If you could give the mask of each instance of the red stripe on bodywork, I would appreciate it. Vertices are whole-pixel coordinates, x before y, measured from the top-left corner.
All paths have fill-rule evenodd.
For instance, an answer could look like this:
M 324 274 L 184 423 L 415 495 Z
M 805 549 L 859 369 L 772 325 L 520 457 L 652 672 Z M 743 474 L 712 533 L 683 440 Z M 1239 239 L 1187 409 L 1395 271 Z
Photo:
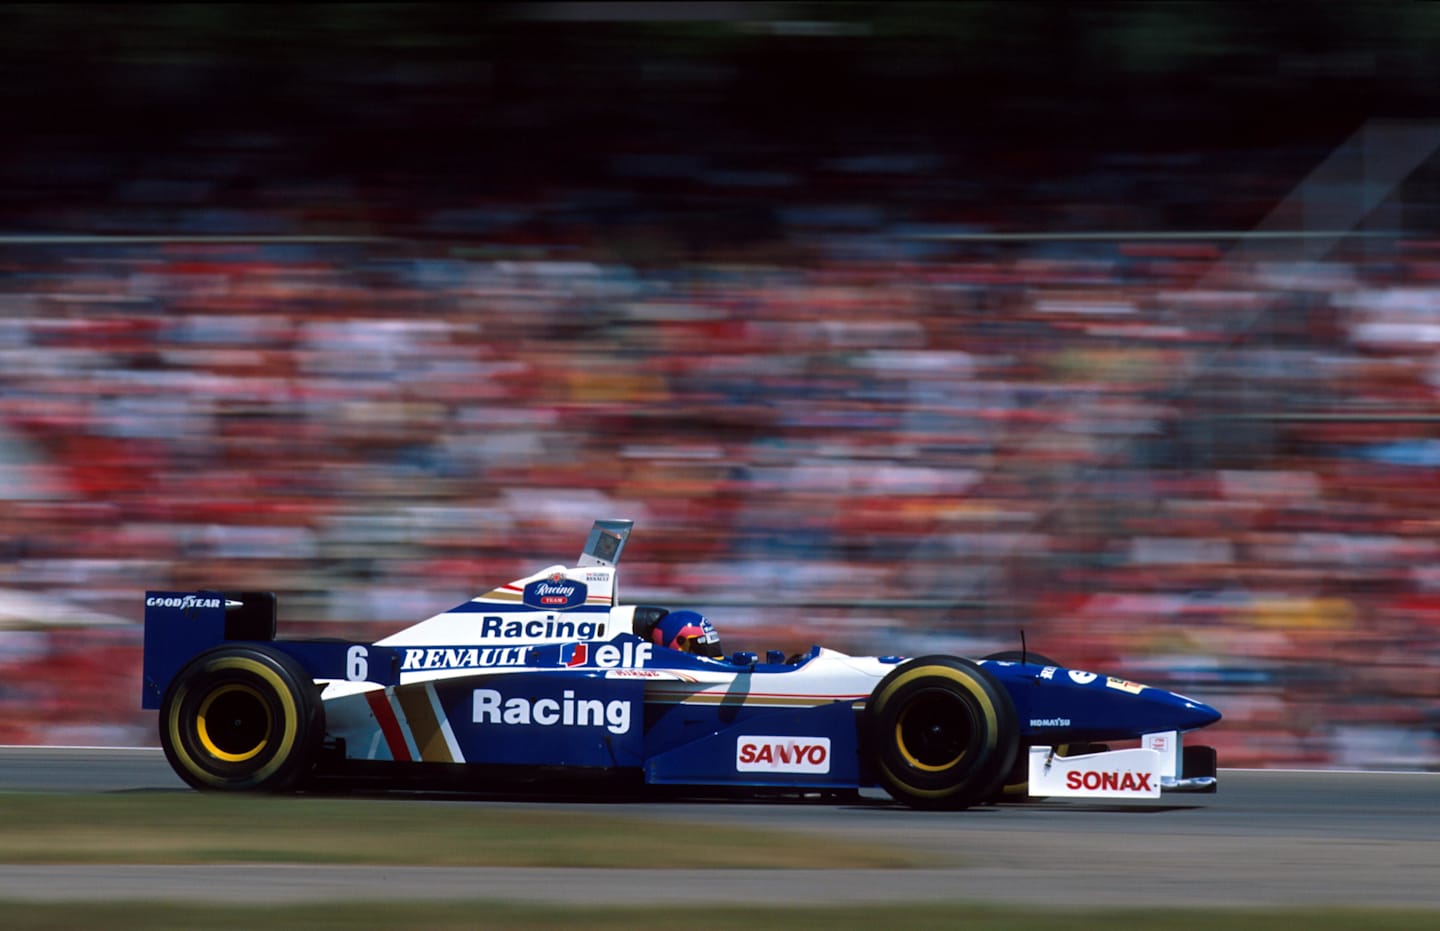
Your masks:
M 394 760 L 399 761 L 410 761 L 411 759 L 406 742 L 397 719 L 386 695 L 386 689 L 365 692 L 367 701 L 378 723 L 390 749 Z

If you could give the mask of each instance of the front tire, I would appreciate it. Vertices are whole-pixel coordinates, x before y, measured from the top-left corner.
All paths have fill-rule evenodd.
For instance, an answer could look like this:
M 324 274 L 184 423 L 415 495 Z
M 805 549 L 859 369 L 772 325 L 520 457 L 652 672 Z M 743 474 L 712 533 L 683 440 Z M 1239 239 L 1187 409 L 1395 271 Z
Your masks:
M 174 678 L 161 703 L 159 719 L 160 739 L 167 758 L 175 772 L 192 787 L 209 790 L 280 792 L 292 788 L 310 771 L 323 733 L 323 713 L 318 693 L 309 674 L 296 660 L 270 646 L 222 646 L 197 656 Z
M 1021 802 L 1029 801 L 1028 787 L 1029 761 L 1028 746 L 1022 746 L 1010 771 L 1002 781 L 1002 785 L 995 794 L 993 801 Z M 985 660 L 1060 667 L 1061 664 L 1043 654 L 1027 651 L 1008 650 L 990 654 L 984 657 Z M 1068 756 L 1082 751 L 1067 744 L 1056 747 L 1057 756 Z
M 882 785 L 894 798 L 914 808 L 959 810 L 991 799 L 1013 765 L 1018 748 L 1019 729 L 1013 704 L 1005 688 L 978 664 L 951 656 L 928 656 L 911 660 L 888 674 L 875 689 L 868 703 L 870 741 Z

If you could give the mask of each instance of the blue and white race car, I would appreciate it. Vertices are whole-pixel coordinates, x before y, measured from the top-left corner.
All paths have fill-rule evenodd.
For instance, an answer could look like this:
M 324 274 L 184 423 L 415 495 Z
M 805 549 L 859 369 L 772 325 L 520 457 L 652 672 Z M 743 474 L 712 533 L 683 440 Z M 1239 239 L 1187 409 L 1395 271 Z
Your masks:
M 956 810 L 1013 795 L 1153 799 L 1166 790 L 1214 791 L 1216 769 L 1213 749 L 1182 746 L 1182 735 L 1220 720 L 1218 711 L 1192 698 L 1111 676 L 1063 667 L 1036 655 L 1002 654 L 978 661 L 952 656 L 856 657 L 816 646 L 797 656 L 720 653 L 715 629 L 696 613 L 616 603 L 617 566 L 633 521 L 596 520 L 576 565 L 547 567 L 375 642 L 276 639 L 276 598 L 267 592 L 151 591 L 146 594 L 143 708 L 159 710 L 159 737 L 171 766 L 187 783 L 199 789 L 285 791 L 340 781 L 391 787 L 440 786 L 482 791 L 552 779 L 570 784 L 595 775 L 611 782 L 693 789 L 839 795 L 878 786 L 905 805 Z

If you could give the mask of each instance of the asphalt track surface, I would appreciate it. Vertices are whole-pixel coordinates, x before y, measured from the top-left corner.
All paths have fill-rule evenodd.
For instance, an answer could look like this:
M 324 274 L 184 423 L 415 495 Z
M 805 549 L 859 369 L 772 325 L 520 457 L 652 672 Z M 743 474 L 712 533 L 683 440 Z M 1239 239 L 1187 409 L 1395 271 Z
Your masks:
M 436 802 L 509 808 L 542 807 L 696 824 L 725 823 L 813 835 L 819 844 L 832 835 L 936 854 L 938 868 L 911 870 L 670 870 L 657 882 L 654 869 L 421 868 L 290 865 L 153 866 L 149 865 L 54 866 L 0 865 L 0 899 L 39 901 L 123 900 L 224 901 L 255 904 L 343 900 L 495 900 L 567 904 L 710 903 L 746 904 L 975 902 L 1067 906 L 1309 906 L 1352 905 L 1440 908 L 1440 773 L 1359 773 L 1221 770 L 1220 792 L 1212 795 L 1168 795 L 1155 802 L 1093 803 L 1057 800 L 944 813 L 910 811 L 868 794 L 861 803 L 775 802 L 737 803 L 544 802 L 494 799 Z M 0 748 L 0 791 L 94 792 L 188 792 L 157 750 Z M 703 844 L 703 829 L 690 829 Z

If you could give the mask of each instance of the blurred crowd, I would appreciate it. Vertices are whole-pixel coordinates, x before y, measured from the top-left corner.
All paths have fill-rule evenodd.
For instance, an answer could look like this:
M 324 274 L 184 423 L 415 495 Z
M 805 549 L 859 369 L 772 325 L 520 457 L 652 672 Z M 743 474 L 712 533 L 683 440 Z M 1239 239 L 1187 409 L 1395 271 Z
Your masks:
M 0 412 L 6 457 L 0 587 L 55 599 L 40 623 L 66 626 L 67 610 L 137 621 L 142 588 L 276 589 L 287 632 L 375 636 L 576 553 L 591 518 L 619 515 L 639 521 L 623 572 L 623 600 L 702 606 L 735 648 L 800 647 L 816 640 L 850 650 L 987 652 L 1027 644 L 1058 659 L 1195 691 L 1228 714 L 1216 738 L 1235 763 L 1434 764 L 1440 628 L 1436 487 L 1439 370 L 1429 320 L 1440 292 L 1440 242 L 1393 241 L 1306 262 L 1189 242 L 981 243 L 965 240 L 923 260 L 814 257 L 791 264 L 637 266 L 582 255 L 473 258 L 452 247 L 385 244 L 12 246 L 0 291 Z M 97 739 L 151 742 L 137 711 L 138 636 L 124 625 L 95 640 L 25 631 L 0 634 L 5 740 L 49 740 L 66 732 L 28 709 L 45 682 L 64 724 L 88 733 L 97 724 L 66 715 L 81 680 L 109 696 Z M 44 657 L 62 652 L 64 675 Z
M 0 73 L 24 141 L 0 165 L 0 743 L 156 744 L 153 716 L 139 712 L 140 621 L 144 589 L 263 589 L 279 593 L 282 634 L 374 638 L 577 553 L 592 518 L 635 518 L 621 574 L 621 601 L 704 609 L 731 649 L 983 654 L 1016 648 L 1197 695 L 1226 714 L 1206 736 L 1226 765 L 1440 768 L 1440 480 L 1440 239 L 1404 231 L 1438 228 L 1433 129 L 1356 136 L 1377 89 L 1435 85 L 1424 45 L 1390 48 L 1385 67 L 1328 86 L 1289 12 L 1258 13 L 1286 50 L 1274 54 L 1241 23 L 1217 40 L 1231 97 L 1207 98 L 1217 62 L 1195 51 L 1152 63 L 1142 52 L 1194 22 L 1156 7 L 1154 31 L 1116 43 L 1133 17 L 988 3 L 948 8 L 947 29 L 903 33 L 930 5 L 885 4 L 873 24 L 760 21 L 649 33 L 470 22 L 445 5 L 354 7 L 290 33 L 237 6 L 118 13 L 108 33 L 44 7 L 29 28 L 67 49 L 94 33 L 109 38 L 32 90 L 45 41 L 12 32 Z M 1007 52 L 1009 15 L 1073 17 L 1084 41 L 1032 29 L 1030 55 Z M 1398 6 L 1383 15 L 1422 39 L 1438 21 Z M 1007 95 L 978 80 L 988 68 L 1014 83 Z

